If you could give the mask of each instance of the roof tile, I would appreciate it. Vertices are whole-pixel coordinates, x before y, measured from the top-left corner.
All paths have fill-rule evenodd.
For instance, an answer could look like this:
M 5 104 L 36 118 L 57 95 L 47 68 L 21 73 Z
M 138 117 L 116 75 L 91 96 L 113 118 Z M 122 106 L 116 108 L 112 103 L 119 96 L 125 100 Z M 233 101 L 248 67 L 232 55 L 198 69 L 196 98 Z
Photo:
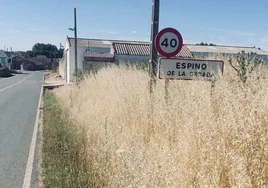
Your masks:
M 126 43 L 114 42 L 113 45 L 115 52 L 115 54 L 120 55 L 133 55 L 146 56 L 150 55 L 150 43 L 130 43 Z M 187 47 L 187 46 L 184 45 L 182 48 L 182 49 L 176 57 L 181 57 L 188 58 L 192 57 L 191 53 Z
M 114 55 L 110 53 L 95 52 L 87 51 L 84 54 L 84 56 L 85 60 L 92 61 L 97 61 L 112 62 L 114 61 Z

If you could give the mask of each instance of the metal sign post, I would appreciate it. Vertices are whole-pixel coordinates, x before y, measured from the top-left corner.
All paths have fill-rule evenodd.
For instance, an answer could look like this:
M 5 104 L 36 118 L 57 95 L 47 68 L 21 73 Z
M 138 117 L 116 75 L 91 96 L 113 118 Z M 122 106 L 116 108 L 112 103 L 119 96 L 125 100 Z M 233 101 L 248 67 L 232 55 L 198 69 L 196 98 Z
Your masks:
M 149 69 L 151 78 L 156 77 L 157 69 L 157 55 L 158 57 L 157 51 L 155 47 L 155 39 L 158 32 L 159 26 L 159 6 L 160 0 L 152 0 L 152 15 L 151 32 L 151 47 L 150 60 Z
M 157 50 L 162 56 L 170 58 L 175 56 L 179 53 L 182 48 L 183 44 L 183 40 L 181 35 L 176 29 L 172 28 L 165 28 L 158 33 L 155 39 L 155 46 Z M 169 96 L 168 92 L 169 82 L 169 78 L 166 78 L 165 81 L 165 99 L 167 104 L 168 104 Z
M 76 12 L 76 8 L 74 8 L 74 27 L 75 41 L 75 71 L 76 81 L 76 85 L 78 82 L 78 72 L 77 57 L 77 25 Z
M 157 51 L 155 47 L 155 39 L 158 32 L 159 26 L 159 12 L 160 0 L 152 0 L 152 13 L 151 32 L 151 48 L 150 53 L 149 70 L 150 78 L 149 85 L 150 95 L 152 94 L 153 90 L 153 87 L 156 83 L 157 67 L 157 62 L 158 55 Z M 151 95 L 151 103 L 153 99 Z
M 154 87 L 156 83 L 157 67 L 157 60 L 158 56 L 157 51 L 154 44 L 156 36 L 158 32 L 159 26 L 159 12 L 160 0 L 152 0 L 152 13 L 151 32 L 151 45 L 150 56 L 149 69 L 150 79 L 149 83 L 150 101 L 150 115 L 151 121 L 152 119 L 149 131 L 153 131 L 154 127 L 153 118 L 154 111 L 153 113 L 153 107 L 154 102 L 153 95 L 153 85 Z M 151 132 L 147 133 L 150 134 L 151 134 Z

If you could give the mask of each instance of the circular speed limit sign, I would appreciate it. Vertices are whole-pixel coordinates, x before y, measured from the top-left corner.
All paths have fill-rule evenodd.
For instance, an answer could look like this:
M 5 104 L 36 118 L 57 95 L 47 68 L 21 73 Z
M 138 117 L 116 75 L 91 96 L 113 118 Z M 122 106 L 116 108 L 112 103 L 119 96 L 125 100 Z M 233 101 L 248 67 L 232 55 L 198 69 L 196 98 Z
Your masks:
M 173 28 L 165 28 L 158 33 L 155 39 L 155 46 L 157 50 L 162 56 L 170 58 L 176 56 L 180 51 L 182 49 L 183 41 L 181 34 L 175 29 Z

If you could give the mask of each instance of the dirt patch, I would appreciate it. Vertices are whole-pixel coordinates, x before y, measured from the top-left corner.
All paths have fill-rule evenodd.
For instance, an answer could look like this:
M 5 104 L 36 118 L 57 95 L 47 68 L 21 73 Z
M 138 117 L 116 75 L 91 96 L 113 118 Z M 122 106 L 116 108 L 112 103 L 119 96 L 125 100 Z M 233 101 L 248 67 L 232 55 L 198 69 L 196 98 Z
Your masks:
M 67 84 L 66 81 L 67 80 L 62 79 L 62 78 L 59 74 L 49 71 L 45 72 L 44 73 L 45 80 L 44 83 L 44 87 L 47 89 L 52 89 L 63 86 Z
M 57 73 L 50 72 L 46 72 L 44 73 L 45 77 L 45 80 L 48 81 L 62 81 L 63 80 L 61 76 Z

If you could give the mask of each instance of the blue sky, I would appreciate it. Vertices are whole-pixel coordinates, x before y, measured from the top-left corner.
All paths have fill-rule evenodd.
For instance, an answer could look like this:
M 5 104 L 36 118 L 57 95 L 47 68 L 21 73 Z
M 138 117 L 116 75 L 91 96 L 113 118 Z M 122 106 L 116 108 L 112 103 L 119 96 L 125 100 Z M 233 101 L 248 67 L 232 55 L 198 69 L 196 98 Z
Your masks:
M 152 0 L 49 0 L 0 0 L 0 49 L 7 47 L 13 47 L 13 50 L 30 50 L 34 44 L 38 42 L 55 44 L 59 47 L 60 42 L 64 43 L 66 36 L 73 36 L 73 32 L 68 30 L 69 27 L 73 27 L 73 8 L 77 7 L 78 33 L 78 37 L 90 38 L 120 39 L 149 41 L 150 37 L 151 11 Z M 268 51 L 268 0 L 262 0 L 174 0 L 160 0 L 160 22 L 159 29 L 167 27 L 173 27 L 180 31 L 183 37 L 185 43 L 194 43 L 205 42 L 225 45 L 248 46 L 256 46 Z

